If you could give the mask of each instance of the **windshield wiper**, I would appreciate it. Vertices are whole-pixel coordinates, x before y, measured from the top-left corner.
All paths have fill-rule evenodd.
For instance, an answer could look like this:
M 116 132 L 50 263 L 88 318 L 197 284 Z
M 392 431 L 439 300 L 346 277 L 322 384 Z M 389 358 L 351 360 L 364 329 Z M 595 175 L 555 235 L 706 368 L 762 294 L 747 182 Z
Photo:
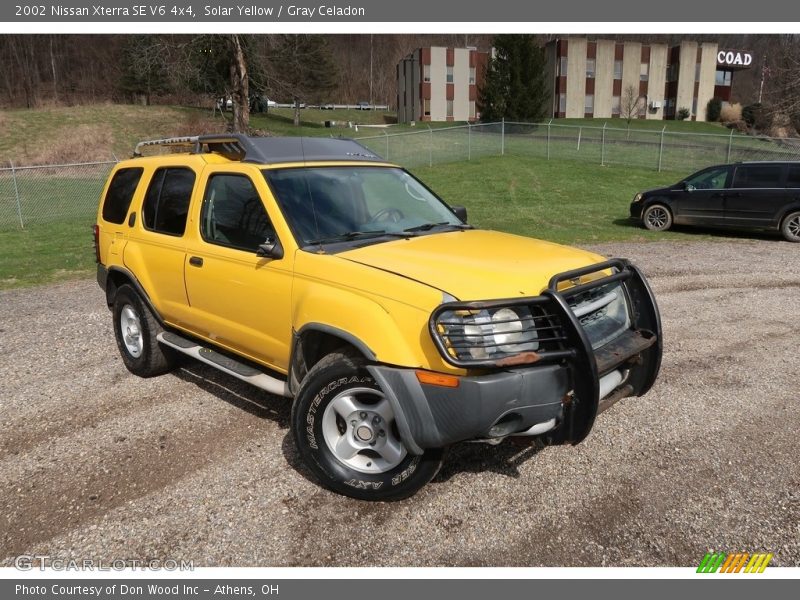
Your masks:
M 373 230 L 369 231 L 352 231 L 337 235 L 311 240 L 306 244 L 319 244 L 343 241 L 349 241 L 373 237 L 390 236 L 396 237 L 394 236 L 407 237 L 403 234 L 395 232 L 388 232 L 384 230 Z
M 465 224 L 460 223 L 439 222 L 435 223 L 427 223 L 412 227 L 402 230 L 407 233 L 419 232 L 428 231 L 436 227 L 442 227 L 446 226 L 451 227 L 462 229 L 469 229 L 473 227 Z

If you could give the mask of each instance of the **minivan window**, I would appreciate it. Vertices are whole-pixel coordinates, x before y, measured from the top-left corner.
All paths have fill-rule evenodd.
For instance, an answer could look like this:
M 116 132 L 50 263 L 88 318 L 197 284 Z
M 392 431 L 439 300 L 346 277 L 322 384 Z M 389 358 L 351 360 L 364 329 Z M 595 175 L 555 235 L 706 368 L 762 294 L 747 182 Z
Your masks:
M 726 181 L 728 176 L 729 168 L 725 166 L 705 170 L 691 176 L 684 182 L 696 189 L 720 189 L 725 188 Z
M 791 188 L 800 188 L 800 165 L 791 165 L 788 169 L 788 173 L 787 178 L 786 187 Z
M 133 196 L 141 178 L 143 172 L 143 168 L 123 168 L 116 172 L 109 186 L 103 206 L 102 215 L 103 220 L 116 224 L 122 224 L 126 218 Z
M 145 228 L 160 233 L 177 236 L 182 236 L 185 230 L 191 196 L 195 179 L 195 173 L 191 169 L 170 167 L 158 169 L 155 173 L 148 188 L 143 207 L 142 216 Z
M 781 176 L 783 167 L 780 165 L 745 165 L 747 166 L 737 166 L 732 187 L 737 188 L 774 188 L 779 186 L 781 182 Z

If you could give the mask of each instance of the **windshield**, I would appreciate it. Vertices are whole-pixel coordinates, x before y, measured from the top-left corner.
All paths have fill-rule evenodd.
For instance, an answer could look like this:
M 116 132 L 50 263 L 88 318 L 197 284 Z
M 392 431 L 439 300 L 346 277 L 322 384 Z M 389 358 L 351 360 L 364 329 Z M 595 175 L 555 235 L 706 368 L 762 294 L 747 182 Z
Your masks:
M 350 166 L 346 167 L 325 167 L 270 169 L 262 171 L 300 245 L 353 240 L 371 237 L 375 238 L 412 235 L 427 231 L 465 226 L 444 203 L 404 170 L 398 168 Z

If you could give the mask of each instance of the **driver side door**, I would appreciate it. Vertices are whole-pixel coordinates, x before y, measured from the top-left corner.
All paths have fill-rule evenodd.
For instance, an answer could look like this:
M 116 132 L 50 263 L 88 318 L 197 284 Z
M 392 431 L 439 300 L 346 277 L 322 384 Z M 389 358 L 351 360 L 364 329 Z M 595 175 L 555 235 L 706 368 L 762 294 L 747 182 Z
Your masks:
M 202 202 L 195 228 L 195 239 L 188 249 L 184 267 L 186 290 L 190 306 L 189 327 L 198 335 L 281 372 L 287 372 L 292 331 L 290 310 L 293 254 L 287 251 L 280 259 L 257 256 L 258 246 L 271 238 L 280 241 L 273 225 L 278 214 L 271 217 L 258 186 L 247 172 L 212 172 L 205 177 Z
M 730 179 L 731 168 L 726 166 L 708 168 L 684 180 L 684 188 L 675 192 L 676 196 L 674 204 L 674 223 L 679 224 L 707 226 L 723 224 L 726 192 Z

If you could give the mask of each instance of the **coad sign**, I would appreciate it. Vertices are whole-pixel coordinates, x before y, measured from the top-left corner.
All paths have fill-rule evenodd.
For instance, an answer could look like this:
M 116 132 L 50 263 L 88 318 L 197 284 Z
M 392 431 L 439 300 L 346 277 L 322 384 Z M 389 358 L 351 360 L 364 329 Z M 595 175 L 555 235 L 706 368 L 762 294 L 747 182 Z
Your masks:
M 752 62 L 752 55 L 749 53 L 722 50 L 718 52 L 717 59 L 719 65 L 740 66 L 749 66 Z

